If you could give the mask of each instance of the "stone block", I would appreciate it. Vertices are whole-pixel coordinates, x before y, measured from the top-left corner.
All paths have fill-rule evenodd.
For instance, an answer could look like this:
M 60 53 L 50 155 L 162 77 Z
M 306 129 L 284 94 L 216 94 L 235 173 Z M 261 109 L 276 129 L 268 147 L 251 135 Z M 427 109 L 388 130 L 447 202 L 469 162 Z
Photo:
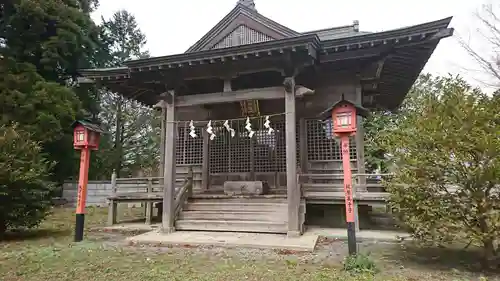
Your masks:
M 268 193 L 269 188 L 268 184 L 261 181 L 225 181 L 224 184 L 224 193 L 229 196 L 242 195 L 262 195 Z

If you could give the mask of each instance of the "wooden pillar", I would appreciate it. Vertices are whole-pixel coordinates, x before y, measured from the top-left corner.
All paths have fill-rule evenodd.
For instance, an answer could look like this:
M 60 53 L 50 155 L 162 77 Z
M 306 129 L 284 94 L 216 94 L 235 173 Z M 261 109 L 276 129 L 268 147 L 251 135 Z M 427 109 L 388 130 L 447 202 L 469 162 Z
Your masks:
M 357 168 L 357 174 L 365 174 L 366 172 L 365 168 L 364 145 L 364 131 L 362 121 L 363 123 L 363 118 L 358 115 L 357 118 L 357 131 L 355 137 L 355 141 L 357 160 L 356 158 Z M 359 222 L 359 211 L 358 200 L 355 200 L 354 205 L 355 224 L 356 232 L 359 232 L 360 225 Z M 360 106 L 362 106 L 362 88 L 359 82 L 356 86 L 356 103 Z M 357 176 L 355 183 L 363 187 L 362 190 L 366 190 L 366 176 Z M 352 188 L 355 195 L 357 192 L 356 188 Z
M 166 125 L 165 128 L 165 145 L 164 149 L 165 153 L 165 162 L 163 178 L 164 182 L 163 199 L 162 232 L 169 233 L 175 231 L 174 223 L 175 219 L 175 208 L 174 204 L 175 188 L 175 138 L 176 134 L 175 113 L 175 100 L 174 91 L 169 91 L 169 96 L 165 97 L 167 101 L 163 103 L 166 111 L 165 120 Z
M 160 126 L 161 130 L 160 135 L 160 161 L 159 166 L 158 177 L 160 177 L 159 182 L 159 186 L 163 189 L 165 188 L 164 183 L 164 178 L 163 180 L 164 175 L 165 163 L 165 148 L 166 126 L 166 109 L 163 105 L 161 108 L 161 119 Z M 161 218 L 162 216 L 162 212 L 163 208 L 162 204 L 157 204 L 157 217 Z
M 299 123 L 299 144 L 300 146 L 299 151 L 300 159 L 301 173 L 306 174 L 308 173 L 307 144 L 307 134 L 306 121 L 304 118 L 300 118 Z M 307 181 L 307 178 L 303 178 L 302 180 Z
M 250 146 L 249 154 L 250 168 L 249 179 L 250 181 L 254 181 L 256 180 L 255 175 L 255 140 L 256 139 L 252 138 L 249 140 Z
M 109 201 L 108 212 L 108 217 L 107 226 L 111 226 L 117 223 L 117 202 L 113 199 Z M 117 193 L 117 175 L 115 170 L 113 170 L 111 180 L 111 190 L 112 198 L 115 198 Z
M 165 147 L 166 127 L 166 108 L 162 106 L 161 111 L 161 125 L 160 146 L 160 159 L 159 176 L 163 178 L 165 163 Z M 163 180 L 164 179 L 160 180 L 160 184 L 163 185 Z
M 148 201 L 147 203 L 146 201 L 146 216 L 145 220 L 146 224 L 150 224 L 152 223 L 153 211 L 153 202 Z M 148 178 L 147 185 L 147 190 L 148 196 L 152 196 L 153 190 L 153 180 L 152 178 Z
M 299 216 L 299 212 L 301 196 L 297 183 L 296 135 L 296 119 L 295 96 L 295 82 L 294 77 L 287 77 L 284 82 L 285 96 L 285 119 L 286 141 L 286 167 L 287 191 L 288 213 L 288 229 L 287 236 L 292 237 L 296 237 L 301 235 L 301 230 Z
M 201 186 L 202 184 L 202 189 L 207 190 L 208 190 L 209 186 L 209 138 L 209 134 L 202 128 L 203 145 L 202 158 L 202 181 Z

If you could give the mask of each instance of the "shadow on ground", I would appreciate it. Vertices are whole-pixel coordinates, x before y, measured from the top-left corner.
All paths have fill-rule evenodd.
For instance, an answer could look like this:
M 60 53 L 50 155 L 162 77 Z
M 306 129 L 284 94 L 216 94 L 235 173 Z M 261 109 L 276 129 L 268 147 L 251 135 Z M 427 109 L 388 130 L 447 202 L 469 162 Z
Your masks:
M 72 234 L 70 229 L 59 230 L 53 229 L 32 229 L 30 230 L 19 230 L 9 231 L 3 235 L 0 239 L 1 242 L 11 242 L 31 240 L 35 240 L 47 238 L 56 239 L 62 237 L 66 237 Z
M 447 248 L 443 247 L 424 247 L 416 245 L 413 243 L 406 243 L 394 248 L 396 249 L 385 254 L 385 258 L 400 261 L 404 264 L 422 266 L 433 269 L 440 270 L 446 270 L 453 269 L 461 271 L 480 272 L 485 272 L 484 268 L 481 266 L 482 254 L 481 249 L 477 248 L 471 248 L 465 249 L 462 247 L 451 247 Z M 500 274 L 500 260 L 497 261 L 490 263 L 490 273 L 495 274 Z

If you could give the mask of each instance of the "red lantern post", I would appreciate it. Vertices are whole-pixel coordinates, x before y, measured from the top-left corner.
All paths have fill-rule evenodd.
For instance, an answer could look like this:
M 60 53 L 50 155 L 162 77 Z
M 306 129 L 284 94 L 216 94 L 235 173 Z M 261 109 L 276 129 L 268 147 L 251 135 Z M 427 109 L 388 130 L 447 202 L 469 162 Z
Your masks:
M 81 151 L 78 189 L 76 215 L 75 236 L 75 242 L 83 241 L 85 207 L 86 203 L 87 193 L 88 173 L 90 160 L 90 150 L 97 150 L 99 145 L 100 135 L 103 131 L 96 125 L 86 120 L 80 120 L 74 122 L 72 126 L 74 130 L 74 148 Z
M 361 107 L 357 106 L 351 102 L 346 100 L 345 101 L 343 95 L 341 100 L 330 107 L 326 112 L 331 112 L 331 116 L 333 125 L 333 131 L 335 136 L 340 138 L 341 142 L 341 147 L 343 167 L 344 188 L 345 196 L 346 219 L 348 235 L 348 246 L 349 254 L 353 255 L 357 253 L 355 226 L 354 204 L 352 188 L 352 175 L 350 161 L 350 148 L 349 137 L 355 135 L 357 130 L 357 115 L 368 116 L 368 111 Z

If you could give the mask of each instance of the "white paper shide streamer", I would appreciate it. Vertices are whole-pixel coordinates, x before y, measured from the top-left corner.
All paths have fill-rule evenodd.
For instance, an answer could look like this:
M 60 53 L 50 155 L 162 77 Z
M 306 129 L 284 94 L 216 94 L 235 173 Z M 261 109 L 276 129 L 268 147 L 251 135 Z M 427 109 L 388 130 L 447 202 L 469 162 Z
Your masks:
M 216 136 L 214 132 L 213 133 L 213 128 L 210 120 L 207 125 L 207 127 L 206 131 L 210 136 L 210 140 L 216 139 L 215 138 Z
M 234 137 L 235 135 L 235 130 L 230 127 L 229 122 L 230 121 L 226 120 L 223 125 L 231 135 L 231 137 Z
M 255 133 L 252 129 L 249 117 L 247 117 L 246 122 L 246 124 L 245 128 L 249 133 L 249 138 L 252 138 Z
M 266 116 L 265 119 L 264 127 L 268 130 L 268 133 L 269 135 L 273 133 L 274 131 L 275 130 L 271 127 L 271 123 L 269 119 L 269 116 Z
M 193 138 L 196 138 L 197 136 L 195 130 L 195 128 L 193 120 L 191 120 L 189 124 L 190 131 L 189 135 Z

